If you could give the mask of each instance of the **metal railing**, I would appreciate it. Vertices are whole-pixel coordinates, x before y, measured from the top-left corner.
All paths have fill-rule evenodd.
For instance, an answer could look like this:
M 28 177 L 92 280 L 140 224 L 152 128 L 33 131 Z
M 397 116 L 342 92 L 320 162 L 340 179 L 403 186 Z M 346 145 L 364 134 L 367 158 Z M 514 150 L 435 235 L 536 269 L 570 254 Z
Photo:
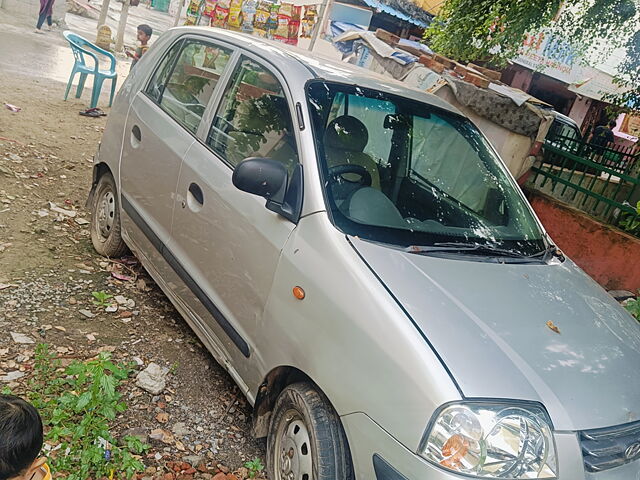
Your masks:
M 533 181 L 535 187 L 592 215 L 607 223 L 613 224 L 634 235 L 640 236 L 640 227 L 635 231 L 629 226 L 635 221 L 640 221 L 640 214 L 636 206 L 640 200 L 640 147 L 604 147 L 591 145 L 579 139 L 557 135 L 547 139 L 544 146 L 542 162 L 531 167 L 535 174 Z

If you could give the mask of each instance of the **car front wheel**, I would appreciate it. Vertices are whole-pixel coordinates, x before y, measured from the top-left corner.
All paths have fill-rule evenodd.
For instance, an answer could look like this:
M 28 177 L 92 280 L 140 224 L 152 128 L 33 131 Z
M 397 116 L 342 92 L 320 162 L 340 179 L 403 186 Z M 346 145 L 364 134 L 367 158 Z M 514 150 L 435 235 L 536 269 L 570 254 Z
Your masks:
M 267 443 L 267 468 L 270 479 L 279 480 L 353 480 L 353 471 L 348 443 L 338 415 L 323 394 L 309 383 L 296 383 L 285 388 L 278 397 L 272 415 Z
M 91 211 L 92 215 L 91 226 L 91 240 L 96 251 L 103 256 L 115 258 L 120 257 L 126 253 L 127 247 L 121 236 L 121 228 L 119 206 L 116 187 L 113 176 L 109 173 L 104 173 L 100 178 L 96 186 L 92 199 Z

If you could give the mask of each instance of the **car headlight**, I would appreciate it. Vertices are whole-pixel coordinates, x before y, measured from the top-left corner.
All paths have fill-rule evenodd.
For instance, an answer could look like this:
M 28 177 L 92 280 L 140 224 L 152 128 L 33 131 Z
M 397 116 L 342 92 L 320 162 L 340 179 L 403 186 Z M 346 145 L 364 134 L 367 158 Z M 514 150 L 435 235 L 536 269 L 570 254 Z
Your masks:
M 422 443 L 420 453 L 427 460 L 441 467 L 454 472 L 482 478 L 535 479 L 556 479 L 557 469 L 555 445 L 553 440 L 551 422 L 545 410 L 537 404 L 510 402 L 497 402 L 471 401 L 446 405 L 436 412 Z

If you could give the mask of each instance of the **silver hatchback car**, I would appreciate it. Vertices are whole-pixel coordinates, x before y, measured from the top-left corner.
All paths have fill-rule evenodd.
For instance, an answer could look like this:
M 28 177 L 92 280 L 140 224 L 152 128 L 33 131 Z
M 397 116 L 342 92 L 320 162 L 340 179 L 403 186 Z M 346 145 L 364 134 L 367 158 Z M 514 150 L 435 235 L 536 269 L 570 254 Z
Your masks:
M 267 438 L 268 478 L 282 480 L 452 480 L 460 478 L 594 480 L 640 480 L 640 325 L 601 288 L 555 248 L 502 162 L 473 124 L 443 100 L 351 66 L 330 62 L 262 39 L 208 28 L 184 27 L 166 32 L 137 64 L 117 95 L 94 165 L 92 240 L 99 254 L 117 257 L 129 246 L 218 361 L 230 373 L 254 408 L 254 434 Z

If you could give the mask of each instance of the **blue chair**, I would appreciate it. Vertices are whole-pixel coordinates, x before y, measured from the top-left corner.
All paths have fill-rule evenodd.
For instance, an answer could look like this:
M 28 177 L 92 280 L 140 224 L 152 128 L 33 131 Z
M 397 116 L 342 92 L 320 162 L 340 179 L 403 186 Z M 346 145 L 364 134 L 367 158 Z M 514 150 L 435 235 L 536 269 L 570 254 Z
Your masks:
M 94 75 L 90 108 L 96 108 L 104 79 L 111 79 L 111 90 L 109 106 L 111 106 L 115 92 L 117 77 L 115 69 L 116 60 L 113 54 L 93 44 L 81 36 L 69 31 L 64 31 L 63 34 L 65 38 L 69 43 L 73 53 L 75 61 L 67 86 L 64 98 L 66 101 L 76 73 L 80 73 L 80 77 L 77 88 L 75 97 L 80 98 L 88 75 Z M 99 61 L 97 55 L 89 50 L 92 50 L 109 58 L 111 62 L 110 66 L 108 70 L 101 70 L 99 67 Z M 94 63 L 92 67 L 85 62 L 85 55 L 91 57 Z

